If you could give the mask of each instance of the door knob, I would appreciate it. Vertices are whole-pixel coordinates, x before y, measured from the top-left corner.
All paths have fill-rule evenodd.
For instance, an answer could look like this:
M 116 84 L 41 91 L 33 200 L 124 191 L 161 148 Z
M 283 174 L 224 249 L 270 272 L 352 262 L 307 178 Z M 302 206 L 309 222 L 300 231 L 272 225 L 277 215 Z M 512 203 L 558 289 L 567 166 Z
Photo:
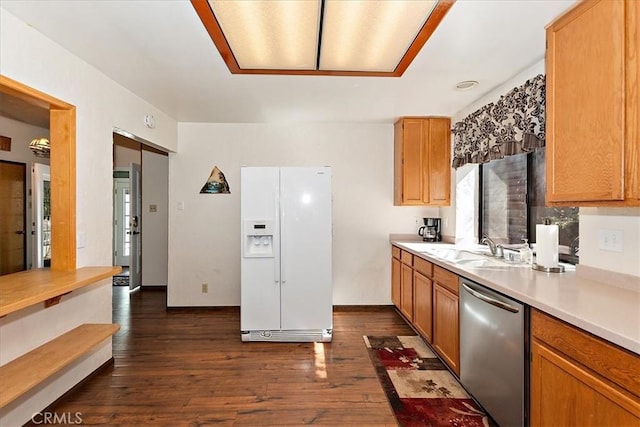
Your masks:
M 133 235 L 137 235 L 141 233 L 138 231 L 133 231 L 132 233 Z
M 24 230 L 18 230 L 14 233 L 20 235 L 24 234 Z

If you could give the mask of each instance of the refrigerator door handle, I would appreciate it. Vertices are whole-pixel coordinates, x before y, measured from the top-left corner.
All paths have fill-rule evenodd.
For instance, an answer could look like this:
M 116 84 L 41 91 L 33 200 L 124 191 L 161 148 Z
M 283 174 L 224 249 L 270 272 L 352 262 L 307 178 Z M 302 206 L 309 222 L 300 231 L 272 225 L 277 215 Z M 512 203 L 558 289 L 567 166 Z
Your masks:
M 281 283 L 284 284 L 286 283 L 286 278 L 285 274 L 286 270 L 285 266 L 286 258 L 286 225 L 285 227 L 286 219 L 286 213 L 283 207 L 279 203 L 280 223 L 280 245 L 280 273 Z M 281 194 L 283 200 L 287 194 Z
M 274 280 L 276 284 L 279 284 L 281 279 L 280 274 L 280 244 L 276 245 L 276 236 L 274 234 L 272 244 L 274 245 L 273 249 L 274 253 Z M 279 193 L 277 189 L 274 192 L 274 202 L 275 210 L 274 214 L 275 218 L 276 229 L 278 228 L 280 223 L 279 218 Z

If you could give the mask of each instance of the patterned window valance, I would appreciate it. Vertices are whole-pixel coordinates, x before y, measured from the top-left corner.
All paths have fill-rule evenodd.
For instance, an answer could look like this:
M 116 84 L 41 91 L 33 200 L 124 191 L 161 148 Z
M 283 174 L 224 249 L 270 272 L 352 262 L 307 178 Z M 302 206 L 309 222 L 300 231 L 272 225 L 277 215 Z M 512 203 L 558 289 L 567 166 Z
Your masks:
M 528 152 L 545 145 L 545 76 L 540 74 L 502 96 L 497 102 L 486 105 L 453 125 L 454 145 L 452 167 L 457 168 L 467 163 L 483 163 L 506 156 Z

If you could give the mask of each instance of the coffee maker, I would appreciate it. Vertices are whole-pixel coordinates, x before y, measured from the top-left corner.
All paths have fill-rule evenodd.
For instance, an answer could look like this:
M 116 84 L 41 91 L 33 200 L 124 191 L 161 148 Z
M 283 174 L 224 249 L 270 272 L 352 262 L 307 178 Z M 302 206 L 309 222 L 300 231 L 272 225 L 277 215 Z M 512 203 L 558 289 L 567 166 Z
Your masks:
M 441 218 L 423 218 L 424 225 L 419 228 L 418 233 L 419 236 L 423 237 L 423 241 L 433 242 L 437 242 L 442 240 L 441 233 Z

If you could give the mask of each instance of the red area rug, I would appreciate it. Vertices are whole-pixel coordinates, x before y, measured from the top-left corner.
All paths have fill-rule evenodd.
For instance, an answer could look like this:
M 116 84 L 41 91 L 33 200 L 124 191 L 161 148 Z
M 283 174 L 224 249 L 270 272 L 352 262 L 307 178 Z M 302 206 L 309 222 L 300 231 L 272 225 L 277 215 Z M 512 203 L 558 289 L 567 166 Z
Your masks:
M 364 340 L 380 381 L 394 412 L 397 421 L 400 426 L 465 427 L 483 427 L 496 426 L 493 422 L 466 392 L 444 365 L 418 336 L 365 336 Z

